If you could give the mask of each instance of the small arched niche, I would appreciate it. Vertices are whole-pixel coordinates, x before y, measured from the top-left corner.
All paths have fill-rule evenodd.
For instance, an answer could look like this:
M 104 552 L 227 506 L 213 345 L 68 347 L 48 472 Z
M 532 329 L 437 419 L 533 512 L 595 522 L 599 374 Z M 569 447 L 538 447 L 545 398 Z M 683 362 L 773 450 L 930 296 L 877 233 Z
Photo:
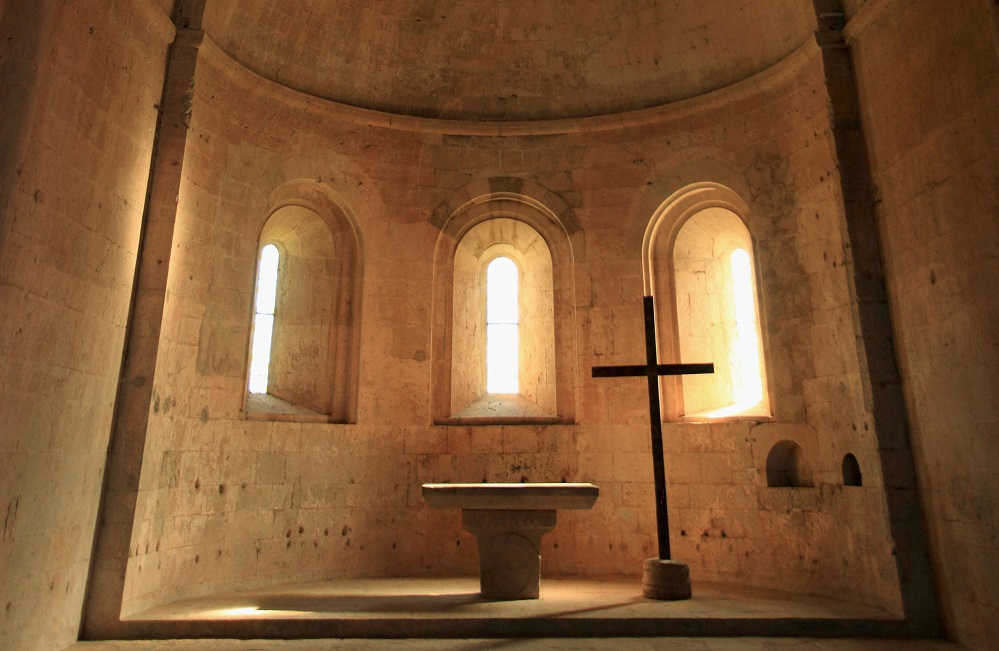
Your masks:
M 781 440 L 772 446 L 767 456 L 766 463 L 766 474 L 767 486 L 772 488 L 781 487 L 808 487 L 812 486 L 811 476 L 801 446 L 792 440 Z
M 696 420 L 770 417 L 770 413 L 753 241 L 744 220 L 749 208 L 729 189 L 713 184 L 699 184 L 674 195 L 653 219 L 645 237 L 646 289 L 655 297 L 661 359 L 674 363 L 714 363 L 714 373 L 676 377 L 662 382 L 667 390 L 664 400 L 669 418 Z
M 862 475 L 859 463 L 855 455 L 851 453 L 848 453 L 843 456 L 842 465 L 843 486 L 858 487 L 862 486 Z
M 261 384 L 259 365 L 253 363 L 254 348 L 262 345 L 254 328 L 251 334 L 251 348 L 248 363 L 248 386 L 246 414 L 251 419 L 350 422 L 354 419 L 356 399 L 357 324 L 356 297 L 360 277 L 357 265 L 358 242 L 349 221 L 328 199 L 307 187 L 304 197 L 281 201 L 269 215 L 261 231 L 257 252 L 277 250 L 278 262 L 271 335 L 265 387 Z M 261 300 L 257 286 L 255 304 Z M 263 275 L 258 271 L 256 276 L 258 285 Z M 255 322 L 260 315 L 255 307 Z

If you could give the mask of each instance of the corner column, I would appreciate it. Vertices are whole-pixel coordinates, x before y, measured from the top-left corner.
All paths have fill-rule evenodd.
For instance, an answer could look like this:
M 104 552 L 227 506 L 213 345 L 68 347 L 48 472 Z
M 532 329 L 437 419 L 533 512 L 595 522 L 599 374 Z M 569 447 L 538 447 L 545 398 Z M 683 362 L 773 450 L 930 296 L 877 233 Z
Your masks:
M 138 499 L 139 486 L 157 363 L 169 273 L 194 94 L 195 76 L 203 32 L 191 29 L 179 29 L 168 56 L 160 119 L 158 124 L 139 246 L 139 255 L 128 322 L 122 371 L 119 379 L 99 513 L 81 628 L 81 639 L 112 639 L 123 636 L 121 622 L 127 567 Z
M 846 18 L 840 0 L 813 0 L 818 28 L 815 37 L 821 52 L 830 109 L 830 119 L 843 202 L 846 231 L 850 249 L 849 274 L 855 324 L 865 393 L 874 422 L 903 611 L 910 635 L 934 636 L 939 634 L 939 622 L 922 509 L 912 507 L 920 504 L 909 437 L 908 418 L 894 348 L 878 230 L 876 208 L 878 202 L 863 126 L 856 80 L 849 47 L 843 34 Z

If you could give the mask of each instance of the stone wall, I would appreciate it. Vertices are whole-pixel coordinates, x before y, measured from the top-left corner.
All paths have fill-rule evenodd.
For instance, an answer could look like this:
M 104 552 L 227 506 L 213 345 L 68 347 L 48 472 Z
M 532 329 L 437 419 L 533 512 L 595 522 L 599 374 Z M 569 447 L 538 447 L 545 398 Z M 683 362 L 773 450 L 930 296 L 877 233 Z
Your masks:
M 168 2 L 45 1 L 3 4 L 0 82 L 4 88 L 0 174 L 0 370 L 0 566 L 0 648 L 22 650 L 59 648 L 77 639 L 128 314 L 166 51 L 174 29 L 164 11 Z
M 999 257 L 999 67 L 994 2 L 963 2 L 959 11 L 947 0 L 892 1 L 867 2 L 849 26 L 875 180 L 879 190 L 879 223 L 897 351 L 909 414 L 911 437 L 929 527 L 945 628 L 960 642 L 979 648 L 995 648 L 999 642 L 999 548 L 994 525 L 999 512 L 999 480 L 994 466 L 999 452 Z
M 420 483 L 470 481 L 593 481 L 603 492 L 593 511 L 560 514 L 560 524 L 544 541 L 542 572 L 548 575 L 637 576 L 643 559 L 656 553 L 646 399 L 636 380 L 593 380 L 588 369 L 593 365 L 636 363 L 642 359 L 642 237 L 657 208 L 674 192 L 694 182 L 722 182 L 750 206 L 749 229 L 756 241 L 774 423 L 670 424 L 666 442 L 676 556 L 691 563 L 695 580 L 721 580 L 848 597 L 898 611 L 898 590 L 874 434 L 854 334 L 842 211 L 817 48 L 809 46 L 759 77 L 688 103 L 643 112 L 574 121 L 490 124 L 421 120 L 352 109 L 292 92 L 248 72 L 206 40 L 201 49 L 154 392 L 125 597 L 126 613 L 174 598 L 230 588 L 331 577 L 475 574 L 474 538 L 461 530 L 459 513 L 428 510 L 420 497 Z M 575 387 L 574 425 L 431 426 L 431 357 L 434 251 L 442 232 L 433 216 L 454 197 L 484 181 L 509 189 L 511 177 L 542 187 L 569 207 L 554 213 L 571 236 L 573 333 L 578 354 L 562 381 Z M 257 248 L 269 196 L 289 183 L 307 181 L 336 197 L 355 216 L 365 251 L 356 425 L 244 421 L 245 365 Z M 812 488 L 766 488 L 765 468 L 768 451 L 781 440 L 797 441 L 807 458 Z M 854 452 L 864 473 L 864 487 L 842 488 L 841 459 Z M 221 364 L 207 372 L 192 363 L 210 341 Z

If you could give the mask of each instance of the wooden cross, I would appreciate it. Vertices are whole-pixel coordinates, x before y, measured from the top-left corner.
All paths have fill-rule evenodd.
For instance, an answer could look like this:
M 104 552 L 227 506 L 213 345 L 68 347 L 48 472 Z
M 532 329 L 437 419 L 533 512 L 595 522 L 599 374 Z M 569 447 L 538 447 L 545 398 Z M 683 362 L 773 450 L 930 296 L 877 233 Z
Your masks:
M 646 376 L 648 384 L 656 505 L 659 558 L 663 560 L 670 560 L 670 548 L 668 518 L 666 499 L 666 488 L 659 391 L 659 375 L 707 374 L 715 371 L 712 363 L 696 364 L 657 364 L 657 357 L 654 304 L 652 296 L 644 296 L 644 309 L 646 356 L 646 365 L 592 367 L 592 377 L 635 377 Z

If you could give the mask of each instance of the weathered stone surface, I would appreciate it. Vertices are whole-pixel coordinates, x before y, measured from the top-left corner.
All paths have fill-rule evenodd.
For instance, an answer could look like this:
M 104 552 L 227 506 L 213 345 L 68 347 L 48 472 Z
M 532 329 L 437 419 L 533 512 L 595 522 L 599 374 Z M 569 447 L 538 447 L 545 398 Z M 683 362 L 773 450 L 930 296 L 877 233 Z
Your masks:
M 427 505 L 433 508 L 458 508 L 462 510 L 462 526 L 477 537 L 481 591 L 484 597 L 491 599 L 535 599 L 539 597 L 540 575 L 540 546 L 542 535 L 555 527 L 558 509 L 591 509 L 599 494 L 599 487 L 586 483 L 510 483 L 504 484 L 423 484 L 422 491 Z
M 462 526 L 476 537 L 478 549 L 481 594 L 486 598 L 499 600 L 534 599 L 539 598 L 540 584 L 540 545 L 542 536 L 555 527 L 557 514 L 555 510 L 514 510 L 508 509 L 494 510 L 462 509 Z
M 653 552 L 655 525 L 643 386 L 592 381 L 589 368 L 641 360 L 643 274 L 657 274 L 660 345 L 675 344 L 670 273 L 671 232 L 689 214 L 670 212 L 655 255 L 643 258 L 643 234 L 679 194 L 708 182 L 727 188 L 752 239 L 769 405 L 755 416 L 691 422 L 680 417 L 681 385 L 664 383 L 666 468 L 674 554 L 695 578 L 846 598 L 901 613 L 901 587 L 917 598 L 937 592 L 947 633 L 975 649 L 999 646 L 996 446 L 999 405 L 996 355 L 999 57 L 994 2 L 867 0 L 657 4 L 541 2 L 516 13 L 505 3 L 469 3 L 491 19 L 471 21 L 457 3 L 337 3 L 352 29 L 330 29 L 325 6 L 302 12 L 283 0 L 179 2 L 176 40 L 171 0 L 8 2 L 0 6 L 0 426 L 0 647 L 31 650 L 68 645 L 80 631 L 81 611 L 127 614 L 168 600 L 270 583 L 343 577 L 475 574 L 477 555 L 457 513 L 427 509 L 419 486 L 444 482 L 594 482 L 603 494 L 590 512 L 564 511 L 559 526 L 535 544 L 550 574 L 631 577 Z M 525 343 L 532 395 L 515 418 L 453 420 L 452 378 L 476 387 L 480 361 L 448 353 L 452 341 L 478 341 L 454 315 L 452 253 L 464 233 L 493 216 L 529 225 L 540 238 L 510 236 L 533 260 L 551 256 L 551 275 L 530 310 L 545 315 L 546 333 Z M 293 406 L 247 416 L 246 369 L 256 262 L 265 223 L 286 206 L 338 215 L 321 235 L 282 239 L 288 247 L 334 242 L 321 256 L 300 256 L 281 377 Z M 842 188 L 853 160 L 842 136 L 859 121 L 838 109 L 849 66 L 827 66 L 813 36 L 816 7 L 827 29 L 843 9 L 871 168 L 876 236 L 851 240 L 850 215 L 873 209 Z M 767 487 L 766 458 L 781 440 L 800 446 L 808 487 Z M 96 523 L 116 542 L 107 568 L 122 594 L 86 588 Z M 168 44 L 202 44 L 190 61 L 195 81 L 164 89 Z M 938 587 L 898 565 L 917 545 L 927 527 Z M 864 485 L 843 488 L 842 459 L 854 454 Z M 112 422 L 119 423 L 113 447 L 124 463 L 107 465 Z M 885 283 L 865 271 L 883 259 Z M 868 307 L 888 301 L 879 319 Z
M 993 280 L 999 273 L 996 252 L 999 242 L 999 56 L 999 6 L 983 2 L 956 13 L 946 1 L 929 0 L 918 2 L 866 2 L 847 31 L 853 50 L 877 197 L 878 227 L 901 383 L 873 369 L 889 389 L 904 394 L 916 471 L 891 449 L 881 452 L 887 480 L 899 494 L 914 499 L 916 484 L 925 508 L 944 627 L 960 642 L 976 649 L 999 646 L 999 539 L 984 532 L 993 527 L 999 508 L 999 478 L 994 467 L 999 435 L 999 285 Z M 900 70 L 893 61 L 898 52 L 910 53 L 909 64 Z M 892 436 L 904 449 L 905 427 L 899 426 Z
M 599 495 L 599 487 L 588 483 L 531 483 L 481 484 L 423 484 L 422 491 L 424 499 L 431 508 L 466 508 L 480 510 L 578 509 L 590 509 Z
M 688 564 L 673 560 L 664 560 L 657 558 L 649 558 L 644 561 L 642 579 L 643 595 L 647 598 L 651 599 L 672 601 L 690 599 L 692 595 L 692 591 Z

